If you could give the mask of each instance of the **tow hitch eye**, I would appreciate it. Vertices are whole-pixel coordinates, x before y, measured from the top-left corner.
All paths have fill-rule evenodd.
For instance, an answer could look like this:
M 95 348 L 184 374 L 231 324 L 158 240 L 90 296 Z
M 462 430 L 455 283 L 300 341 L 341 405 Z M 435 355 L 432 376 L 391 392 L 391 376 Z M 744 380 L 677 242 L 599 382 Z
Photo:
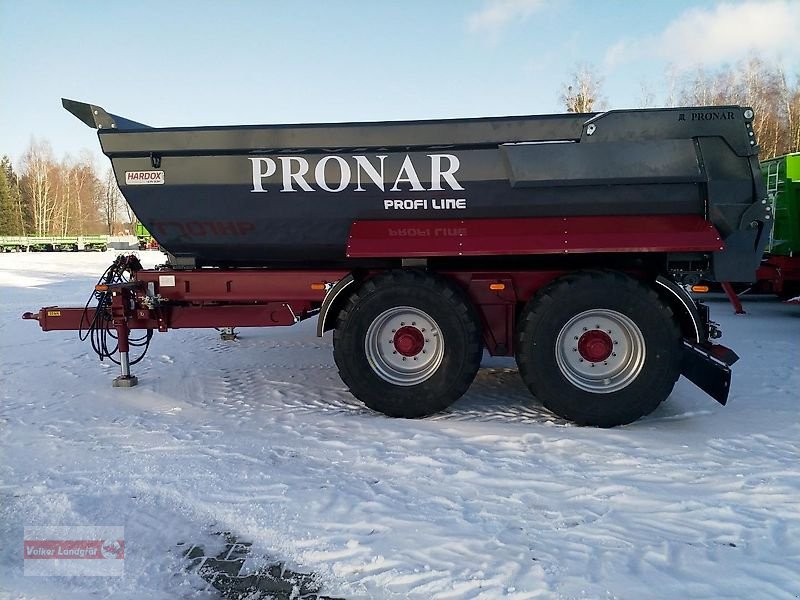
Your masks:
M 39 313 L 25 312 L 22 316 L 23 321 L 24 320 L 39 320 Z

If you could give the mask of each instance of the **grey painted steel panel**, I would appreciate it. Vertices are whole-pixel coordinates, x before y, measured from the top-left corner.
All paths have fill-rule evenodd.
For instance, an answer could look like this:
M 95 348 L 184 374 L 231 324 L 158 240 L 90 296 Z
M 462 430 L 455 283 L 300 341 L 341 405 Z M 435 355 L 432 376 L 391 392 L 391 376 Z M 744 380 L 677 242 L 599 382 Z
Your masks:
M 692 140 L 658 140 L 647 142 L 612 142 L 592 144 L 533 144 L 500 146 L 500 150 L 509 167 L 509 179 L 513 188 L 555 185 L 583 185 L 607 183 L 623 184 L 646 183 L 698 183 L 704 180 Z
M 769 226 L 750 115 L 745 107 L 706 107 L 611 111 L 600 113 L 399 122 L 151 128 L 106 112 L 100 107 L 65 100 L 65 107 L 91 126 L 96 126 L 104 152 L 110 157 L 122 191 L 137 216 L 164 248 L 176 255 L 194 258 L 201 265 L 320 265 L 346 262 L 345 251 L 350 224 L 361 219 L 415 220 L 590 215 L 659 215 L 698 214 L 714 222 L 728 247 L 713 257 L 719 275 L 742 281 L 752 278 Z M 163 184 L 128 185 L 125 173 L 163 171 Z M 291 175 L 303 170 L 303 184 Z M 452 181 L 442 174 L 452 168 Z M 461 206 L 443 204 L 457 199 Z

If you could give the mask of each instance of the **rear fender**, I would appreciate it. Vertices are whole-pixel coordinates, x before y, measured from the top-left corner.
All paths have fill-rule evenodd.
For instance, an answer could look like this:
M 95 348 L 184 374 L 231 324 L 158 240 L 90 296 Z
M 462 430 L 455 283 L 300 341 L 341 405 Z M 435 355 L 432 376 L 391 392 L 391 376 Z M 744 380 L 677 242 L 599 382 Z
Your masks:
M 695 302 L 684 288 L 662 276 L 658 276 L 655 281 L 655 290 L 668 304 L 675 314 L 684 337 L 694 343 L 703 345 L 707 340 L 707 328 Z
M 349 295 L 345 292 L 351 289 L 356 280 L 353 274 L 350 274 L 341 279 L 329 290 L 324 299 L 320 309 L 317 325 L 317 336 L 322 337 L 325 332 L 334 328 L 336 319 L 338 315 Z

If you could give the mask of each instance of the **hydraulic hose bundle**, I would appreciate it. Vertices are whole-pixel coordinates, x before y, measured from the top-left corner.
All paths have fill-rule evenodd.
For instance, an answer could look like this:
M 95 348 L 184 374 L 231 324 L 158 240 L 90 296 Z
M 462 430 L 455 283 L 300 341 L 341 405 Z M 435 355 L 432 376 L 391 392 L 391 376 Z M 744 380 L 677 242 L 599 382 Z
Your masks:
M 102 362 L 106 357 L 116 364 L 121 364 L 114 356 L 118 349 L 118 338 L 113 323 L 113 318 L 111 309 L 112 301 L 112 292 L 111 285 L 130 282 L 131 275 L 142 268 L 138 258 L 132 255 L 120 255 L 115 260 L 106 270 L 100 278 L 94 290 L 86 302 L 80 325 L 79 334 L 81 341 L 89 339 L 93 350 Z M 129 338 L 129 343 L 131 347 L 143 348 L 138 356 L 130 361 L 131 365 L 140 362 L 147 352 L 153 334 L 153 330 L 148 330 L 145 334 L 136 338 Z M 92 300 L 97 301 L 92 318 L 89 310 Z

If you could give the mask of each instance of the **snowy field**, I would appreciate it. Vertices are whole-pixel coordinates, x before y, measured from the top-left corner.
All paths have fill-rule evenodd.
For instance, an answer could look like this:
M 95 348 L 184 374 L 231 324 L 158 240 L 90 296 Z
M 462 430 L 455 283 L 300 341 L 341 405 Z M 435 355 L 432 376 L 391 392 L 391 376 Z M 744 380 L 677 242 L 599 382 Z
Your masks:
M 711 299 L 712 317 L 723 325 L 725 343 L 740 353 L 728 407 L 721 407 L 682 378 L 669 400 L 651 416 L 629 426 L 610 430 L 573 427 L 553 418 L 529 396 L 510 360 L 487 359 L 469 393 L 445 414 L 418 421 L 393 420 L 366 410 L 343 387 L 332 360 L 330 334 L 318 340 L 313 319 L 292 328 L 242 330 L 239 342 L 222 342 L 213 329 L 156 333 L 147 358 L 133 369 L 141 384 L 134 389 L 111 389 L 116 366 L 100 362 L 74 332 L 41 332 L 36 323 L 19 320 L 20 313 L 53 304 L 81 306 L 114 254 L 0 254 L 0 598 L 209 598 L 198 575 L 187 572 L 177 542 L 214 544 L 211 533 L 226 530 L 254 543 L 246 568 L 278 560 L 299 571 L 317 573 L 324 593 L 349 598 L 800 598 L 800 307 L 757 298 L 746 302 L 747 316 L 734 316 L 726 302 Z M 23 576 L 22 527 L 35 525 L 108 525 L 125 527 L 125 576 L 121 578 L 56 578 Z M 146 267 L 162 259 L 159 253 L 142 253 Z

